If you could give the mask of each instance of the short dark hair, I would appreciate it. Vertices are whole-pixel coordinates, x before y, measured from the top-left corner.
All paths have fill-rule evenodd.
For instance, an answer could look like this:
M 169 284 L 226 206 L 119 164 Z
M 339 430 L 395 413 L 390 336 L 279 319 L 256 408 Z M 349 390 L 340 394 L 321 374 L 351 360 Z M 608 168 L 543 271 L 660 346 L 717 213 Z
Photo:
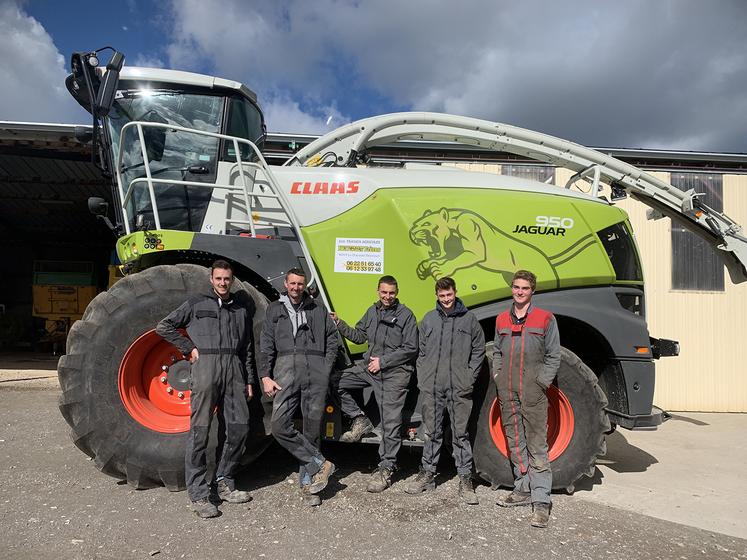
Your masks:
M 219 269 L 228 270 L 233 273 L 233 269 L 231 264 L 227 261 L 222 259 L 218 259 L 213 262 L 211 266 L 211 277 L 214 270 Z
M 393 276 L 389 275 L 383 275 L 379 280 L 377 285 L 377 289 L 383 283 L 395 286 L 395 288 L 398 288 L 398 284 L 396 279 Z
M 512 285 L 516 279 L 522 279 L 528 281 L 533 292 L 536 288 L 537 279 L 535 274 L 527 270 L 519 270 L 514 273 L 512 281 Z
M 445 291 L 452 290 L 456 291 L 456 284 L 453 278 L 447 276 L 438 279 L 435 284 L 435 291 L 443 290 Z
M 290 275 L 295 275 L 300 276 L 306 278 L 306 272 L 302 269 L 298 267 L 295 267 L 290 269 L 286 272 L 285 279 L 287 281 Z

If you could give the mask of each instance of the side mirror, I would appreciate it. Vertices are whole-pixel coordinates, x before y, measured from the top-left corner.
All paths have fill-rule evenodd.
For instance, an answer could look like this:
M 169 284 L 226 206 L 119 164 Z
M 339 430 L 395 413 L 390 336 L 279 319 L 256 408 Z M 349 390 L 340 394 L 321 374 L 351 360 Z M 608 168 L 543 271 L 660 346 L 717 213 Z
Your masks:
M 95 115 L 99 117 L 105 117 L 109 112 L 113 104 L 118 85 L 119 77 L 125 58 L 123 54 L 115 51 L 106 67 L 106 71 L 103 76 L 99 89 L 95 105 Z
M 87 202 L 88 202 L 88 208 L 90 213 L 97 216 L 106 216 L 108 209 L 108 204 L 103 198 L 97 197 L 90 197 Z

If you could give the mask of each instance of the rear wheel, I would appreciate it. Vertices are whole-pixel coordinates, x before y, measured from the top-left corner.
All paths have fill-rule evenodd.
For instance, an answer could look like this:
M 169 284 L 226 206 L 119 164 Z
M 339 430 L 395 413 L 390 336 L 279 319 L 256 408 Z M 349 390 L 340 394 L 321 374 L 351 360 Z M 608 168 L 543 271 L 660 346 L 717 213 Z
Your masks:
M 604 409 L 608 401 L 598 385 L 596 375 L 573 353 L 563 347 L 561 354 L 561 362 L 556 383 L 548 389 L 548 443 L 553 479 L 553 488 L 573 491 L 576 481 L 583 476 L 592 476 L 597 456 L 605 455 L 606 450 L 605 435 L 610 429 L 610 423 Z M 513 487 L 513 476 L 508 455 L 508 447 L 501 421 L 499 403 L 494 384 L 488 383 L 475 429 L 475 442 L 474 457 L 476 468 L 481 476 L 495 486 Z
M 61 412 L 71 427 L 71 436 L 76 445 L 93 459 L 101 472 L 127 481 L 137 489 L 163 485 L 170 490 L 184 489 L 184 459 L 190 412 L 189 365 L 179 351 L 156 334 L 153 328 L 160 320 L 193 295 L 211 290 L 205 267 L 182 264 L 154 267 L 120 280 L 108 291 L 97 296 L 88 307 L 82 319 L 74 324 L 68 337 L 66 355 L 61 358 L 58 369 L 62 393 L 59 404 Z M 236 280 L 232 291 L 255 306 L 254 326 L 255 350 L 258 345 L 259 332 L 267 304 L 266 298 L 250 285 Z M 270 441 L 265 435 L 259 398 L 254 398 L 251 407 L 251 430 L 246 453 L 253 456 Z

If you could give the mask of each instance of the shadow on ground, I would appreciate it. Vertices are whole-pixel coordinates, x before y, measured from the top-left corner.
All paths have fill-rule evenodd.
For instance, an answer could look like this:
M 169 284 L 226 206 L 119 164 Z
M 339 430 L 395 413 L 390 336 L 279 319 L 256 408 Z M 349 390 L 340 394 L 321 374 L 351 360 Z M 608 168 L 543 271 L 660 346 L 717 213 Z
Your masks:
M 598 458 L 597 463 L 620 473 L 644 472 L 652 465 L 658 463 L 657 458 L 635 446 L 630 444 L 622 433 L 617 431 L 607 436 L 607 454 L 603 457 Z M 592 477 L 581 479 L 576 486 L 576 491 L 591 491 L 593 486 L 601 483 L 604 475 L 597 465 Z
M 701 420 L 696 419 L 676 414 L 670 414 L 671 418 L 670 421 L 676 421 L 683 422 L 691 424 L 698 426 L 709 426 L 710 424 Z

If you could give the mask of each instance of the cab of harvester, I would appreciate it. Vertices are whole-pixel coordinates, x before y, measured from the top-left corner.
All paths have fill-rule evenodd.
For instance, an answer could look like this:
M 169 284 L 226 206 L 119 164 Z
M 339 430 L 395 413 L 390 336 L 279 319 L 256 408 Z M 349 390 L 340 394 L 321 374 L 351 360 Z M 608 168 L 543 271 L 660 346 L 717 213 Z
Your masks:
M 230 165 L 235 164 L 237 147 L 224 136 L 236 137 L 244 140 L 238 148 L 245 161 L 255 158 L 248 141 L 261 148 L 265 134 L 264 118 L 254 92 L 238 82 L 186 72 L 165 69 L 122 67 L 119 53 L 115 54 L 105 71 L 98 69 L 98 56 L 94 53 L 79 53 L 73 57 L 73 73 L 68 80 L 68 89 L 87 110 L 91 111 L 89 88 L 105 99 L 92 112 L 95 120 L 101 120 L 101 127 L 95 129 L 101 149 L 100 160 L 106 171 L 117 178 L 114 192 L 116 220 L 122 231 L 129 232 L 153 228 L 196 232 L 202 231 L 211 198 L 211 190 L 191 183 L 206 185 L 227 182 Z M 144 179 L 153 178 L 160 182 L 153 202 Z M 169 179 L 179 181 L 179 185 L 168 184 Z M 158 206 L 158 224 L 153 213 Z M 113 95 L 105 92 L 107 87 L 113 88 Z

